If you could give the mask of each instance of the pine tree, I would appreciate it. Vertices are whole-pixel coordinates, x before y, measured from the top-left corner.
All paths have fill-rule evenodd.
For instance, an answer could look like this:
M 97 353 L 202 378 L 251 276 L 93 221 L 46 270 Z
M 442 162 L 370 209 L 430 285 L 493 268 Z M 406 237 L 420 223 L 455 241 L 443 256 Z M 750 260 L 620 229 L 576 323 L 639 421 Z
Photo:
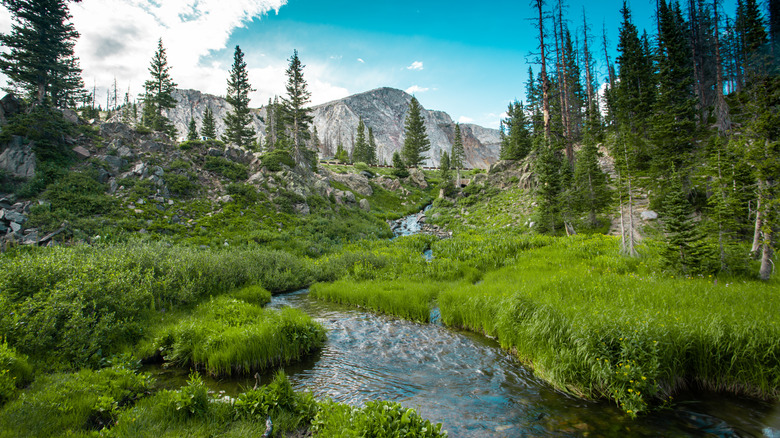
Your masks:
M 405 122 L 404 131 L 405 136 L 403 150 L 403 156 L 405 164 L 410 167 L 417 167 L 423 164 L 428 157 L 426 154 L 430 149 L 430 142 L 427 135 L 423 117 L 421 113 L 421 107 L 415 97 L 412 96 Z
M 465 153 L 461 131 L 459 123 L 456 123 L 455 128 L 454 140 L 451 155 L 451 162 L 452 168 L 456 169 L 457 174 L 456 181 L 456 186 L 460 188 L 460 170 L 464 167 Z
M 0 44 L 5 48 L 0 55 L 0 69 L 8 77 L 11 87 L 21 90 L 37 107 L 42 105 L 61 107 L 74 106 L 84 93 L 79 65 L 73 51 L 75 40 L 80 36 L 70 21 L 71 16 L 68 10 L 68 0 L 4 0 L 3 5 L 11 12 L 14 22 L 9 33 L 0 35 Z
M 655 146 L 653 161 L 657 174 L 663 174 L 673 167 L 679 169 L 685 168 L 692 157 L 693 142 L 696 131 L 696 106 L 697 100 L 694 94 L 694 79 L 691 59 L 692 53 L 685 30 L 686 26 L 679 8 L 667 5 L 665 0 L 661 0 L 659 10 L 660 32 L 658 46 L 658 87 L 652 117 L 652 131 L 650 136 Z
M 377 146 L 375 140 L 374 133 L 373 135 L 373 130 L 370 126 L 368 129 L 369 135 L 369 153 L 370 159 L 368 164 L 373 165 L 377 165 L 378 163 L 377 150 Z
M 234 54 L 234 60 L 227 84 L 227 91 L 226 100 L 232 107 L 232 111 L 225 116 L 225 132 L 222 139 L 227 143 L 231 143 L 243 148 L 249 148 L 253 141 L 255 136 L 254 130 L 251 127 L 252 117 L 249 108 L 249 93 L 253 91 L 249 83 L 247 66 L 244 60 L 244 55 L 239 46 L 236 46 Z
M 738 50 L 739 61 L 742 74 L 743 87 L 754 81 L 756 76 L 760 76 L 766 73 L 766 64 L 765 54 L 760 49 L 767 43 L 768 39 L 759 8 L 756 0 L 739 0 L 735 22 L 735 32 L 736 30 L 739 45 Z
M 409 176 L 409 172 L 406 168 L 406 164 L 402 158 L 398 151 L 395 151 L 392 158 L 394 168 L 392 174 L 400 178 L 405 178 Z
M 352 156 L 354 162 L 360 162 L 368 164 L 371 160 L 370 154 L 369 145 L 366 139 L 365 129 L 365 125 L 361 117 L 357 127 L 357 134 L 355 144 L 353 151 Z
M 532 142 L 525 114 L 525 110 L 522 102 L 515 101 L 510 103 L 507 110 L 507 118 L 502 121 L 508 132 L 501 142 L 500 160 L 522 160 L 529 154 L 532 148 Z
M 666 237 L 666 249 L 662 254 L 668 267 L 684 274 L 690 274 L 697 271 L 701 263 L 699 243 L 700 237 L 697 231 L 696 226 L 692 219 L 692 208 L 685 195 L 680 177 L 673 171 L 669 181 L 669 189 L 664 202 L 664 214 Z
M 574 171 L 574 180 L 577 192 L 576 196 L 577 210 L 588 214 L 588 225 L 595 228 L 599 225 L 597 217 L 610 203 L 611 198 L 608 186 L 608 177 L 601 169 L 598 162 L 599 156 L 598 148 L 592 138 L 586 134 L 584 144 L 578 154 Z
M 563 160 L 557 154 L 553 145 L 544 137 L 537 137 L 537 143 L 536 147 L 537 153 L 533 168 L 537 178 L 536 194 L 537 198 L 537 205 L 535 216 L 538 232 L 547 232 L 554 234 L 559 227 L 560 221 L 560 204 L 561 184 L 559 172 Z
M 208 106 L 204 113 L 201 132 L 202 136 L 209 140 L 214 140 L 217 136 L 216 132 L 215 119 L 212 110 Z
M 445 183 L 449 182 L 451 178 L 451 164 L 450 155 L 446 151 L 442 151 L 440 162 L 440 175 L 442 179 Z
M 194 118 L 191 118 L 188 127 L 187 141 L 193 141 L 198 140 L 199 137 L 196 124 Z
M 293 55 L 289 60 L 289 66 L 286 72 L 288 78 L 286 87 L 287 97 L 283 99 L 284 115 L 286 124 L 290 129 L 292 144 L 294 151 L 294 156 L 296 163 L 303 164 L 306 159 L 305 145 L 304 141 L 308 139 L 309 132 L 308 127 L 313 119 L 310 114 L 311 110 L 305 106 L 310 102 L 311 93 L 307 89 L 307 84 L 303 77 L 303 70 L 304 66 L 299 59 L 297 50 L 295 50 Z
M 170 72 L 171 67 L 168 65 L 166 52 L 163 46 L 162 39 L 158 39 L 158 49 L 153 56 L 149 71 L 152 78 L 144 83 L 145 93 L 142 98 L 144 105 L 142 120 L 143 125 L 155 131 L 163 132 L 167 134 L 171 137 L 175 137 L 176 133 L 176 129 L 169 119 L 163 115 L 163 110 L 175 108 L 176 102 L 172 95 L 173 91 L 176 86 L 171 77 Z
M 334 157 L 335 158 L 342 164 L 346 164 L 350 162 L 348 153 L 346 151 L 341 143 L 338 143 L 336 153 Z

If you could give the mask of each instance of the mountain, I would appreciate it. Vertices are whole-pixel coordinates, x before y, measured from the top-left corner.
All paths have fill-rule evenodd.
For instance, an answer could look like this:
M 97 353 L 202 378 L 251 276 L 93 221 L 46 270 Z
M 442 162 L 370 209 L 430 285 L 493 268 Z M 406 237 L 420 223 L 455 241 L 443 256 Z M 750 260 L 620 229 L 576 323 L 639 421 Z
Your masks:
M 330 158 L 334 155 L 339 143 L 351 154 L 359 118 L 363 118 L 366 126 L 373 129 L 377 145 L 378 162 L 391 164 L 393 152 L 402 150 L 404 138 L 404 122 L 412 96 L 401 90 L 390 88 L 380 88 L 312 107 L 313 124 L 317 131 L 320 143 L 320 157 Z M 193 117 L 200 128 L 205 108 L 210 107 L 215 116 L 218 136 L 224 132 L 223 120 L 230 108 L 225 99 L 193 90 L 176 90 L 174 96 L 178 105 L 166 114 L 174 123 L 180 135 L 185 136 L 190 118 Z M 461 129 L 464 141 L 465 165 L 471 168 L 486 168 L 498 160 L 500 141 L 500 131 L 471 124 L 462 124 Z M 447 113 L 441 111 L 423 110 L 426 128 L 432 146 L 425 166 L 438 166 L 442 151 L 451 152 L 455 123 Z M 252 110 L 254 130 L 264 137 L 266 126 L 264 120 L 266 108 Z

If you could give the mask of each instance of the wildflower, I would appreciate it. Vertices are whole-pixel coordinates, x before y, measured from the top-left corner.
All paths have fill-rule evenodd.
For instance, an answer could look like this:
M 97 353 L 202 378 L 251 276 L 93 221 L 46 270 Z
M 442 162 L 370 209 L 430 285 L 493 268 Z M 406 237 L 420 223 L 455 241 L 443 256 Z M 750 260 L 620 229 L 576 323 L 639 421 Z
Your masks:
M 634 413 L 632 412 L 634 411 L 630 410 L 625 411 L 629 414 Z
M 633 392 L 633 389 L 629 388 L 628 391 L 629 392 Z
M 642 376 L 642 380 L 646 380 L 646 377 L 644 376 Z

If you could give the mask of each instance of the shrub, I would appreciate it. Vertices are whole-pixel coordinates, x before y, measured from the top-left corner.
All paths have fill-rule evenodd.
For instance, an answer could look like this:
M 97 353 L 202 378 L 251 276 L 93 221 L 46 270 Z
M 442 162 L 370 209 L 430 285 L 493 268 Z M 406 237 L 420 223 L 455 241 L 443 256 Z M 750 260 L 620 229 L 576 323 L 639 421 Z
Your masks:
M 442 424 L 431 424 L 429 420 L 424 420 L 413 408 L 406 409 L 400 403 L 383 401 L 369 401 L 363 408 L 359 408 L 332 402 L 324 402 L 312 423 L 312 428 L 317 436 L 355 436 L 378 437 L 446 437 L 447 433 L 442 430 Z
M 295 162 L 289 153 L 289 152 L 283 149 L 275 149 L 261 156 L 262 165 L 270 171 L 275 172 L 281 171 L 283 165 L 287 166 L 291 168 L 295 167 Z
M 118 367 L 112 367 L 95 371 L 86 369 L 72 374 L 67 373 L 44 376 L 35 381 L 23 397 L 7 404 L 0 414 L 0 436 L 23 436 L 42 437 L 59 436 L 69 431 L 88 430 L 99 430 L 112 424 L 116 418 L 120 408 L 133 402 L 151 388 L 151 378 L 144 374 L 138 375 L 134 371 Z
M 256 203 L 261 199 L 261 195 L 254 186 L 250 184 L 234 183 L 227 186 L 226 191 L 237 201 L 246 204 L 252 204 Z
M 28 364 L 26 356 L 17 353 L 15 349 L 9 346 L 5 340 L 0 345 L 0 406 L 12 398 L 15 394 L 17 389 L 25 386 L 31 381 L 32 375 L 32 367 Z
M 98 182 L 95 178 L 94 172 L 71 172 L 55 183 L 48 186 L 42 197 L 50 201 L 52 210 L 64 209 L 78 216 L 87 216 L 104 214 L 112 210 L 116 204 L 115 199 L 105 194 L 105 185 Z
M 199 185 L 191 181 L 189 176 L 172 173 L 166 173 L 163 178 L 166 185 L 172 194 L 184 197 L 191 196 L 197 193 L 200 187 Z
M 215 173 L 233 181 L 244 180 L 248 179 L 248 170 L 246 166 L 229 160 L 222 157 L 207 156 L 204 167 L 205 169 Z

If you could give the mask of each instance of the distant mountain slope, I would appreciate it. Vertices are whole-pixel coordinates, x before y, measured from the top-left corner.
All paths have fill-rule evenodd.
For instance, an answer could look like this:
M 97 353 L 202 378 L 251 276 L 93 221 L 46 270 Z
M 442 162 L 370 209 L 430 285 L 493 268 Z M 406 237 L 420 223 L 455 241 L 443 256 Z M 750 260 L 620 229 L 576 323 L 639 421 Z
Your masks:
M 404 122 L 412 96 L 401 90 L 389 88 L 380 88 L 313 107 L 312 113 L 320 142 L 320 157 L 332 157 L 340 142 L 348 152 L 352 151 L 358 121 L 362 117 L 367 127 L 373 128 L 378 150 L 378 162 L 391 164 L 393 152 L 402 150 L 404 138 Z M 194 118 L 200 128 L 205 110 L 209 106 L 215 114 L 218 136 L 224 132 L 223 118 L 231 108 L 223 98 L 191 90 L 176 90 L 174 97 L 179 105 L 168 112 L 168 116 L 175 124 L 180 136 L 185 136 L 190 118 Z M 485 168 L 498 160 L 500 141 L 500 131 L 471 124 L 462 124 L 461 129 L 463 133 L 467 167 Z M 455 124 L 447 113 L 440 111 L 424 110 L 423 114 L 431 147 L 426 165 L 438 166 L 442 151 L 451 151 Z M 264 135 L 266 127 L 264 122 L 265 108 L 253 110 L 253 123 L 255 131 Z

